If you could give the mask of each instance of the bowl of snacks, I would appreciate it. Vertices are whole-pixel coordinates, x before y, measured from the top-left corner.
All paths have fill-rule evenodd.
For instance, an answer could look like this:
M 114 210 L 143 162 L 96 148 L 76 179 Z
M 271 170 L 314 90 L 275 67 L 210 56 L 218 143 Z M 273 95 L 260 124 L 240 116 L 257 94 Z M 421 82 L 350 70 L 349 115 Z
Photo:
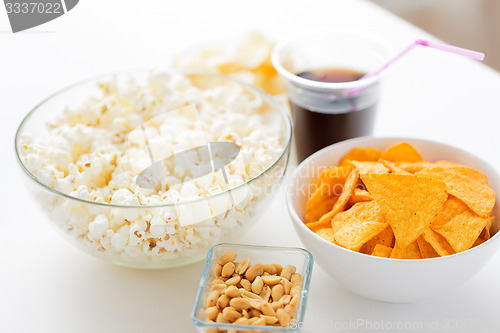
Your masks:
M 306 250 L 298 248 L 292 248 L 230 244 L 220 244 L 213 247 L 208 253 L 191 318 L 197 332 L 203 333 L 212 332 L 298 332 L 302 326 L 306 305 L 313 264 L 312 255 Z
M 418 301 L 446 292 L 463 284 L 478 272 L 494 255 L 500 243 L 499 224 L 495 216 L 500 216 L 494 193 L 500 191 L 500 178 L 490 165 L 466 151 L 441 143 L 419 139 L 362 137 L 334 144 L 312 155 L 299 165 L 287 197 L 288 209 L 296 231 L 306 248 L 312 252 L 320 266 L 346 288 L 362 296 L 381 301 L 401 303 Z
M 119 265 L 142 268 L 165 268 L 183 265 L 204 259 L 209 248 L 215 244 L 229 240 L 247 230 L 265 209 L 274 186 L 281 180 L 287 165 L 291 133 L 291 123 L 283 108 L 269 95 L 257 88 L 224 75 L 184 70 L 151 70 L 111 74 L 88 80 L 69 87 L 48 98 L 33 109 L 23 120 L 16 133 L 15 148 L 28 191 L 60 232 L 70 241 L 86 252 Z

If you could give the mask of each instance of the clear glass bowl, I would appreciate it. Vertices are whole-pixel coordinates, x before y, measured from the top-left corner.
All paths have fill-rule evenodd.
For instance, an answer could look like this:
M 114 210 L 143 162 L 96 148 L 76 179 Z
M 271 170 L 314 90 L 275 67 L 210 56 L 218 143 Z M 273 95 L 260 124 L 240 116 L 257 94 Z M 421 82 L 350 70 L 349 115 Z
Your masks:
M 153 205 L 119 205 L 83 200 L 57 190 L 45 184 L 29 171 L 20 153 L 21 149 L 21 138 L 26 132 L 36 136 L 47 137 L 48 131 L 46 123 L 52 120 L 65 109 L 79 106 L 93 96 L 97 96 L 101 93 L 97 83 L 114 79 L 124 81 L 131 77 L 140 82 L 149 78 L 151 71 L 126 72 L 106 75 L 75 84 L 51 96 L 39 104 L 24 118 L 17 131 L 15 139 L 15 146 L 17 158 L 23 171 L 23 180 L 29 193 L 56 228 L 68 240 L 87 253 L 119 265 L 140 268 L 166 268 L 186 265 L 203 259 L 211 246 L 221 242 L 228 241 L 243 233 L 254 224 L 270 203 L 269 196 L 276 192 L 277 186 L 285 172 L 289 156 L 289 149 L 291 137 L 291 122 L 283 109 L 271 96 L 259 89 L 223 75 L 191 71 L 165 70 L 160 73 L 180 73 L 188 78 L 200 90 L 230 86 L 261 101 L 261 105 L 255 108 L 255 112 L 269 112 L 268 121 L 272 123 L 274 132 L 279 136 L 282 149 L 274 161 L 263 172 L 244 183 L 215 194 L 193 200 L 174 203 Z M 168 215 L 178 220 L 183 213 L 198 212 L 200 205 L 212 205 L 217 199 L 232 203 L 222 211 L 212 210 L 210 214 L 198 216 L 189 224 L 182 223 L 175 227 L 175 233 L 170 238 L 161 240 L 176 243 L 176 250 L 146 253 L 156 244 L 151 240 L 150 248 L 132 248 L 125 250 L 116 247 L 107 239 L 96 240 L 88 236 L 88 224 L 99 215 L 105 215 L 110 222 L 108 230 L 124 224 L 130 224 L 137 220 L 147 221 L 157 216 L 162 217 Z M 186 234 L 191 239 L 186 242 Z
M 231 244 L 218 244 L 210 249 L 207 256 L 194 307 L 192 312 L 191 319 L 195 327 L 196 332 L 200 333 L 225 332 L 299 332 L 302 326 L 304 316 L 306 307 L 309 288 L 314 261 L 312 255 L 307 250 L 300 248 L 296 248 Z M 300 302 L 295 320 L 289 327 L 269 326 L 262 326 L 242 325 L 208 322 L 206 319 L 205 310 L 207 307 L 207 298 L 212 286 L 212 282 L 216 277 L 214 271 L 218 258 L 228 252 L 235 252 L 238 256 L 236 261 L 249 257 L 251 264 L 269 264 L 276 263 L 283 266 L 288 265 L 292 265 L 296 267 L 296 272 L 302 275 L 302 285 L 300 297 Z

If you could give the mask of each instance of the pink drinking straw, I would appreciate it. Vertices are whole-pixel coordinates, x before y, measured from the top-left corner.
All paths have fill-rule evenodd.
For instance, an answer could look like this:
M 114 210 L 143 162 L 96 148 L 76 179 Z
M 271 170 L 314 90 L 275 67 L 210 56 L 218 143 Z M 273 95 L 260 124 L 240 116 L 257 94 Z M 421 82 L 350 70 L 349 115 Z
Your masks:
M 366 79 L 380 74 L 384 70 L 393 64 L 409 52 L 414 48 L 419 45 L 425 46 L 440 50 L 465 56 L 474 59 L 479 60 L 483 60 L 485 55 L 483 53 L 443 43 L 427 41 L 426 40 L 418 39 L 397 55 L 377 70 L 371 73 L 365 75 L 358 80 Z M 348 95 L 352 95 L 362 90 L 364 88 L 355 88 L 350 91 Z

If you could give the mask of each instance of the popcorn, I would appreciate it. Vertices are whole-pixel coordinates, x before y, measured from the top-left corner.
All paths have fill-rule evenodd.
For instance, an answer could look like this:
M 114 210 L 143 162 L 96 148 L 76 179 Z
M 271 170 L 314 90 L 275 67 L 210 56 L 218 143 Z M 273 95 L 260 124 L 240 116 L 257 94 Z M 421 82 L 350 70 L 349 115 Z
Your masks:
M 20 146 L 21 158 L 26 167 L 40 182 L 88 203 L 64 198 L 39 196 L 39 202 L 48 208 L 52 218 L 78 242 L 97 255 L 119 262 L 136 266 L 153 265 L 198 255 L 234 231 L 249 223 L 251 214 L 245 214 L 259 198 L 249 186 L 234 189 L 260 174 L 273 164 L 284 150 L 276 130 L 268 121 L 262 98 L 242 93 L 241 87 L 235 85 L 219 86 L 209 89 L 196 87 L 187 76 L 180 74 L 157 74 L 150 76 L 146 84 L 128 80 L 118 80 L 99 84 L 104 96 L 89 99 L 78 108 L 68 109 L 48 124 L 48 137 L 39 137 L 28 134 L 21 136 Z M 224 163 L 209 160 L 209 156 L 193 149 L 216 141 L 233 142 L 240 148 L 237 158 L 224 167 L 227 181 L 221 169 L 204 175 L 204 168 Z M 142 188 L 135 180 L 144 169 L 151 171 L 151 179 L 161 179 L 155 188 Z M 161 159 L 166 167 L 158 177 L 150 166 Z M 196 104 L 197 113 L 185 105 Z M 144 147 L 147 141 L 152 157 Z

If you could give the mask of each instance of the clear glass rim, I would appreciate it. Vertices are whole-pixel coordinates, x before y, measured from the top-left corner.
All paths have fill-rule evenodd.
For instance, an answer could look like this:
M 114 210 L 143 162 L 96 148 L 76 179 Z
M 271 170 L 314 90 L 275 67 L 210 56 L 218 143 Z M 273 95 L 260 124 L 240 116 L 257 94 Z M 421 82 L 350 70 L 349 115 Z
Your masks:
M 190 204 L 226 195 L 247 185 L 260 178 L 270 170 L 272 169 L 286 156 L 291 144 L 292 132 L 291 119 L 276 99 L 261 89 L 235 78 L 226 75 L 204 71 L 192 70 L 187 70 L 175 68 L 161 68 L 155 69 L 152 68 L 148 69 L 139 69 L 127 71 L 113 72 L 92 77 L 79 81 L 53 93 L 33 107 L 23 119 L 16 131 L 14 142 L 14 147 L 17 161 L 28 177 L 43 188 L 53 193 L 82 203 L 95 205 L 112 208 L 131 208 L 135 209 L 156 208 L 173 207 L 186 204 Z M 197 75 L 219 77 L 237 83 L 261 96 L 275 109 L 282 115 L 286 130 L 286 142 L 281 153 L 272 164 L 259 174 L 246 182 L 235 187 L 216 194 L 191 200 L 181 202 L 155 205 L 120 205 L 109 203 L 103 203 L 81 199 L 62 192 L 41 182 L 29 171 L 21 160 L 18 145 L 21 133 L 25 125 L 34 113 L 46 103 L 63 93 L 84 84 L 109 78 L 115 75 L 124 75 L 128 74 L 132 75 L 151 73 L 180 73 L 186 75 Z
M 203 272 L 201 277 L 195 302 L 191 315 L 191 320 L 196 326 L 200 326 L 204 328 L 218 328 L 238 330 L 259 331 L 275 331 L 279 332 L 288 331 L 299 331 L 300 329 L 299 325 L 296 327 L 289 326 L 285 327 L 277 326 L 272 326 L 266 325 L 262 326 L 242 325 L 226 323 L 214 323 L 201 320 L 197 318 L 197 311 L 201 304 L 205 283 L 210 273 L 210 265 L 216 248 L 221 246 L 250 248 L 264 250 L 268 249 L 281 250 L 287 250 L 304 253 L 307 259 L 303 280 L 303 287 L 301 292 L 301 296 L 297 313 L 297 323 L 301 323 L 304 318 L 312 272 L 314 261 L 312 254 L 307 250 L 303 248 L 259 245 L 253 245 L 229 243 L 221 243 L 211 247 L 207 255 Z
M 380 75 L 374 76 L 361 80 L 346 82 L 322 82 L 306 79 L 298 76 L 284 68 L 281 63 L 281 53 L 293 42 L 311 35 L 318 34 L 326 34 L 351 36 L 365 39 L 377 44 L 383 49 L 386 54 L 380 54 L 389 60 L 388 56 L 391 49 L 386 43 L 375 36 L 365 31 L 345 28 L 339 29 L 323 28 L 321 29 L 312 29 L 292 36 L 282 40 L 277 43 L 274 48 L 271 55 L 271 62 L 280 75 L 281 75 L 286 79 L 300 86 L 310 88 L 332 90 L 346 90 L 366 87 L 377 83 L 385 73 L 385 72 Z

